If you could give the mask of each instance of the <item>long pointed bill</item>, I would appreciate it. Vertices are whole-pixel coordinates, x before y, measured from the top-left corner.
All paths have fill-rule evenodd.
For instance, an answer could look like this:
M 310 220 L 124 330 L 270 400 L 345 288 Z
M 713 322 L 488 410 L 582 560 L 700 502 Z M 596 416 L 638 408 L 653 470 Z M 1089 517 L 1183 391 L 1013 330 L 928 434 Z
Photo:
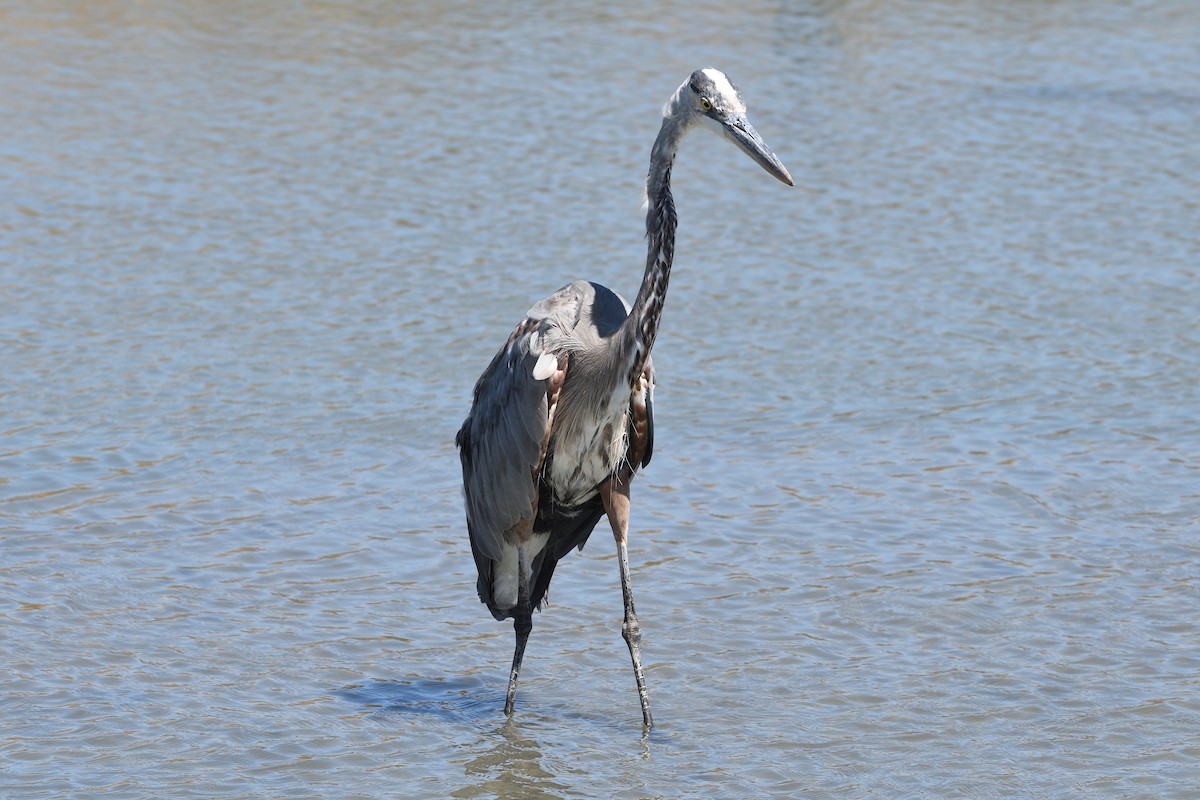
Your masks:
M 789 172 L 774 153 L 769 149 L 763 140 L 744 115 L 733 115 L 724 121 L 722 128 L 725 136 L 742 150 L 771 175 L 790 186 L 794 186 L 794 182 Z

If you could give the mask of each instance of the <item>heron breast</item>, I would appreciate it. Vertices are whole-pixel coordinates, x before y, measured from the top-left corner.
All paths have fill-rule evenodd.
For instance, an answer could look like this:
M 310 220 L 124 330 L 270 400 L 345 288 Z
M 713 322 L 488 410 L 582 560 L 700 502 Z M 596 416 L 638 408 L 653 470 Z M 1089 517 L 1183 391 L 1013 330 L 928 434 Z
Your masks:
M 624 457 L 626 448 L 627 406 L 621 406 L 613 413 L 589 415 L 584 419 L 563 421 L 552 434 L 553 455 L 545 476 L 554 490 L 557 501 L 569 506 L 582 504 L 595 495 L 599 484 L 614 473 Z

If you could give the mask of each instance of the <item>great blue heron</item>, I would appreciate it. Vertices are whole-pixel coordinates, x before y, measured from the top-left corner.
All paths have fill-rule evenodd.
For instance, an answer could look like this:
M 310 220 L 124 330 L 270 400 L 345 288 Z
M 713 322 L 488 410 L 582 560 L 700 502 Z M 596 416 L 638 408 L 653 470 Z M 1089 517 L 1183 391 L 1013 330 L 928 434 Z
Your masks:
M 791 175 L 748 122 L 742 96 L 723 73 L 712 68 L 694 71 L 665 104 L 661 128 L 653 146 L 646 183 L 648 252 L 644 275 L 633 306 L 606 287 L 579 279 L 533 306 L 486 368 L 474 387 L 473 405 L 456 438 L 462 462 L 468 530 L 477 568 L 479 597 L 498 621 L 513 617 L 516 640 L 504 711 L 512 715 L 519 671 L 532 623 L 532 609 L 541 607 L 557 562 L 575 547 L 581 548 L 602 515 L 607 515 L 616 541 L 624 606 L 623 634 L 630 650 L 645 727 L 652 723 L 640 653 L 641 634 L 632 596 L 627 551 L 631 480 L 636 469 L 649 463 L 653 447 L 652 397 L 654 380 L 650 354 L 658 328 L 674 253 L 676 218 L 669 177 L 681 138 L 698 124 L 722 134 L 778 180 L 793 186 Z

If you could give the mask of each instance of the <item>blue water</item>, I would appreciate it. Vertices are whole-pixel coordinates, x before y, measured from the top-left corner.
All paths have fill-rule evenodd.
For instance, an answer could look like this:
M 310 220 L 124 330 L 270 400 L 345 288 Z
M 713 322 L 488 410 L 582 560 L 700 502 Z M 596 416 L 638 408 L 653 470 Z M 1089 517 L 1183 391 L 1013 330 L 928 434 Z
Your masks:
M 1200 306 L 1197 183 L 1200 166 L 1200 9 L 1190 3 L 1066 2 L 1048 4 L 820 2 L 778 6 L 582 7 L 209 4 L 187 8 L 83 4 L 0 9 L 0 446 L 0 796 L 6 798 L 293 797 L 1197 797 L 1200 668 Z M 514 718 L 501 714 L 513 635 L 476 602 L 453 440 L 478 373 L 529 306 L 572 278 L 594 279 L 633 297 L 644 257 L 639 193 L 662 102 L 694 67 L 720 66 L 743 90 L 753 122 L 798 180 L 789 190 L 711 135 L 687 140 L 673 175 L 680 218 L 676 268 L 657 344 L 656 457 L 634 484 L 631 557 L 655 727 L 645 738 L 623 639 L 615 553 L 605 527 L 558 568 L 548 610 L 536 616 Z

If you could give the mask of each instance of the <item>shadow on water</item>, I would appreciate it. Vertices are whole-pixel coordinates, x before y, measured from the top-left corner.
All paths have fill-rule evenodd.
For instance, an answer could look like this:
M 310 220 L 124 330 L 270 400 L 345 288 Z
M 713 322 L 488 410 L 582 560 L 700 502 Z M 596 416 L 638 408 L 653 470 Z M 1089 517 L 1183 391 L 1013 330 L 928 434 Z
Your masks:
M 591 727 L 635 732 L 645 747 L 651 742 L 669 743 L 672 736 L 658 727 L 645 731 L 641 729 L 640 716 L 632 713 L 616 716 L 591 714 L 578 709 L 561 707 L 537 711 L 528 707 L 531 701 L 526 699 L 514 718 L 509 720 L 503 714 L 504 685 L 475 678 L 415 678 L 407 680 L 389 680 L 379 679 L 333 691 L 333 695 L 377 712 L 425 715 L 451 722 L 494 723 L 502 725 L 506 735 L 516 735 L 523 726 L 538 726 L 550 719 L 572 720 Z
M 409 681 L 378 680 L 337 690 L 334 695 L 369 708 L 385 712 L 395 712 L 433 716 L 442 720 L 478 722 L 501 718 L 503 694 L 481 680 L 466 678 L 438 679 L 419 678 Z

